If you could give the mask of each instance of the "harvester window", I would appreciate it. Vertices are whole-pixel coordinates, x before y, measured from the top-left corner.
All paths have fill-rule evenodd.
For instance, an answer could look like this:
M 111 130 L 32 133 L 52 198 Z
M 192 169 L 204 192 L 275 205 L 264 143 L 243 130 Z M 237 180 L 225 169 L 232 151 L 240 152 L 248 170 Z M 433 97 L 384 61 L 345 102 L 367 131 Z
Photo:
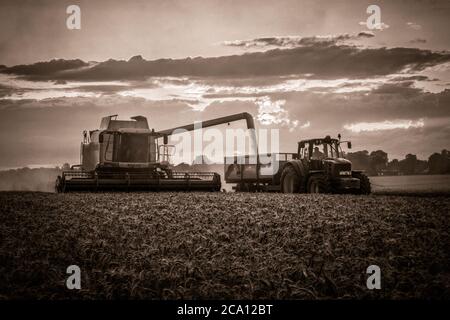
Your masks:
M 148 161 L 148 135 L 142 134 L 122 134 L 120 138 L 119 162 L 126 162 L 143 163 Z
M 114 135 L 105 133 L 104 135 L 103 133 L 103 140 L 105 144 L 105 160 L 108 161 L 113 161 L 114 140 Z

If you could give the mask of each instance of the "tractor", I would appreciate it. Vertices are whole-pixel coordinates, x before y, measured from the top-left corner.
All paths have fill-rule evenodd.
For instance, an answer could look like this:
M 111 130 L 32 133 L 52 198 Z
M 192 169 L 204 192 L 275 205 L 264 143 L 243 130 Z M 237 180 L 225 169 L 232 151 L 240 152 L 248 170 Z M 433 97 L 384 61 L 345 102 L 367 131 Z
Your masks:
M 371 187 L 369 179 L 362 171 L 356 170 L 352 170 L 352 165 L 350 161 L 345 159 L 341 147 L 340 134 L 337 139 L 332 139 L 329 135 L 323 138 L 303 140 L 298 143 L 298 151 L 295 158 L 285 164 L 280 177 L 281 191 L 285 193 L 344 193 L 367 194 L 371 194 Z M 351 142 L 347 141 L 347 147 L 351 149 Z
M 235 184 L 233 188 L 237 191 L 248 191 L 253 192 L 257 191 L 291 193 L 340 193 L 371 194 L 371 188 L 370 181 L 363 171 L 353 170 L 351 162 L 344 158 L 344 154 L 341 148 L 341 143 L 347 143 L 347 147 L 351 148 L 351 141 L 342 141 L 339 134 L 338 139 L 334 139 L 329 136 L 322 138 L 302 140 L 298 143 L 297 153 L 285 153 L 267 154 L 272 160 L 277 162 L 276 172 L 264 173 L 261 169 L 268 165 L 259 161 L 260 155 L 255 157 L 247 156 L 225 158 L 225 182 Z

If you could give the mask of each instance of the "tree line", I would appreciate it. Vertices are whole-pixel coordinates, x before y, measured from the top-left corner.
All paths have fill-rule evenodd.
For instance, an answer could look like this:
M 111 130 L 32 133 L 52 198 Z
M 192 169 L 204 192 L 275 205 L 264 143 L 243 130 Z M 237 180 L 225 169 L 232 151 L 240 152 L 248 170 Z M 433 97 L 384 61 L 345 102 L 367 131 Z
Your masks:
M 389 161 L 387 153 L 382 150 L 378 150 L 370 152 L 366 150 L 346 153 L 346 158 L 353 162 L 353 168 L 359 170 L 365 170 L 370 175 L 403 175 L 426 174 L 450 174 L 450 151 L 445 149 L 438 153 L 434 153 L 429 156 L 427 160 L 419 160 L 415 154 L 407 154 L 404 159 L 394 159 Z

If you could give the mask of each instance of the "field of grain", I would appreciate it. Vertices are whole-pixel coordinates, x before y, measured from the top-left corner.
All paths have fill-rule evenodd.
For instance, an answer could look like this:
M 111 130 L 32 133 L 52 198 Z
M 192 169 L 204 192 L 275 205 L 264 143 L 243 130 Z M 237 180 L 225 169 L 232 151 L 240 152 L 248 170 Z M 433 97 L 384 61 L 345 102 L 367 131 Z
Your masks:
M 2 192 L 0 196 L 0 299 L 30 298 L 35 299 L 175 299 L 179 298 L 210 299 L 288 299 L 385 298 L 389 299 L 422 298 L 450 299 L 450 196 L 431 197 L 391 196 L 247 194 L 243 193 L 137 193 L 59 194 L 28 192 Z M 81 268 L 81 290 L 68 290 L 65 286 L 67 266 L 74 264 Z M 368 290 L 366 286 L 366 268 L 374 264 L 381 268 L 381 290 Z

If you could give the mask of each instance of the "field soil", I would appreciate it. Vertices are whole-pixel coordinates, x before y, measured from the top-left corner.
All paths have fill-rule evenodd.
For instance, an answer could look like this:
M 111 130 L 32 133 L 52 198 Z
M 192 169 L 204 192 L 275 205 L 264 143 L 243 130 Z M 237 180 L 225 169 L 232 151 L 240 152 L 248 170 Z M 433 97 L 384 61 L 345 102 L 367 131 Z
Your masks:
M 421 197 L 372 195 L 368 196 L 340 195 L 213 193 L 135 193 L 59 194 L 32 192 L 1 192 L 0 197 L 0 298 L 5 299 L 192 299 L 351 299 L 403 299 L 407 298 L 450 299 L 450 196 L 431 196 Z M 65 285 L 68 265 L 78 265 L 81 270 L 81 290 L 68 290 Z M 381 290 L 370 290 L 366 287 L 367 269 L 371 264 L 381 267 Z

